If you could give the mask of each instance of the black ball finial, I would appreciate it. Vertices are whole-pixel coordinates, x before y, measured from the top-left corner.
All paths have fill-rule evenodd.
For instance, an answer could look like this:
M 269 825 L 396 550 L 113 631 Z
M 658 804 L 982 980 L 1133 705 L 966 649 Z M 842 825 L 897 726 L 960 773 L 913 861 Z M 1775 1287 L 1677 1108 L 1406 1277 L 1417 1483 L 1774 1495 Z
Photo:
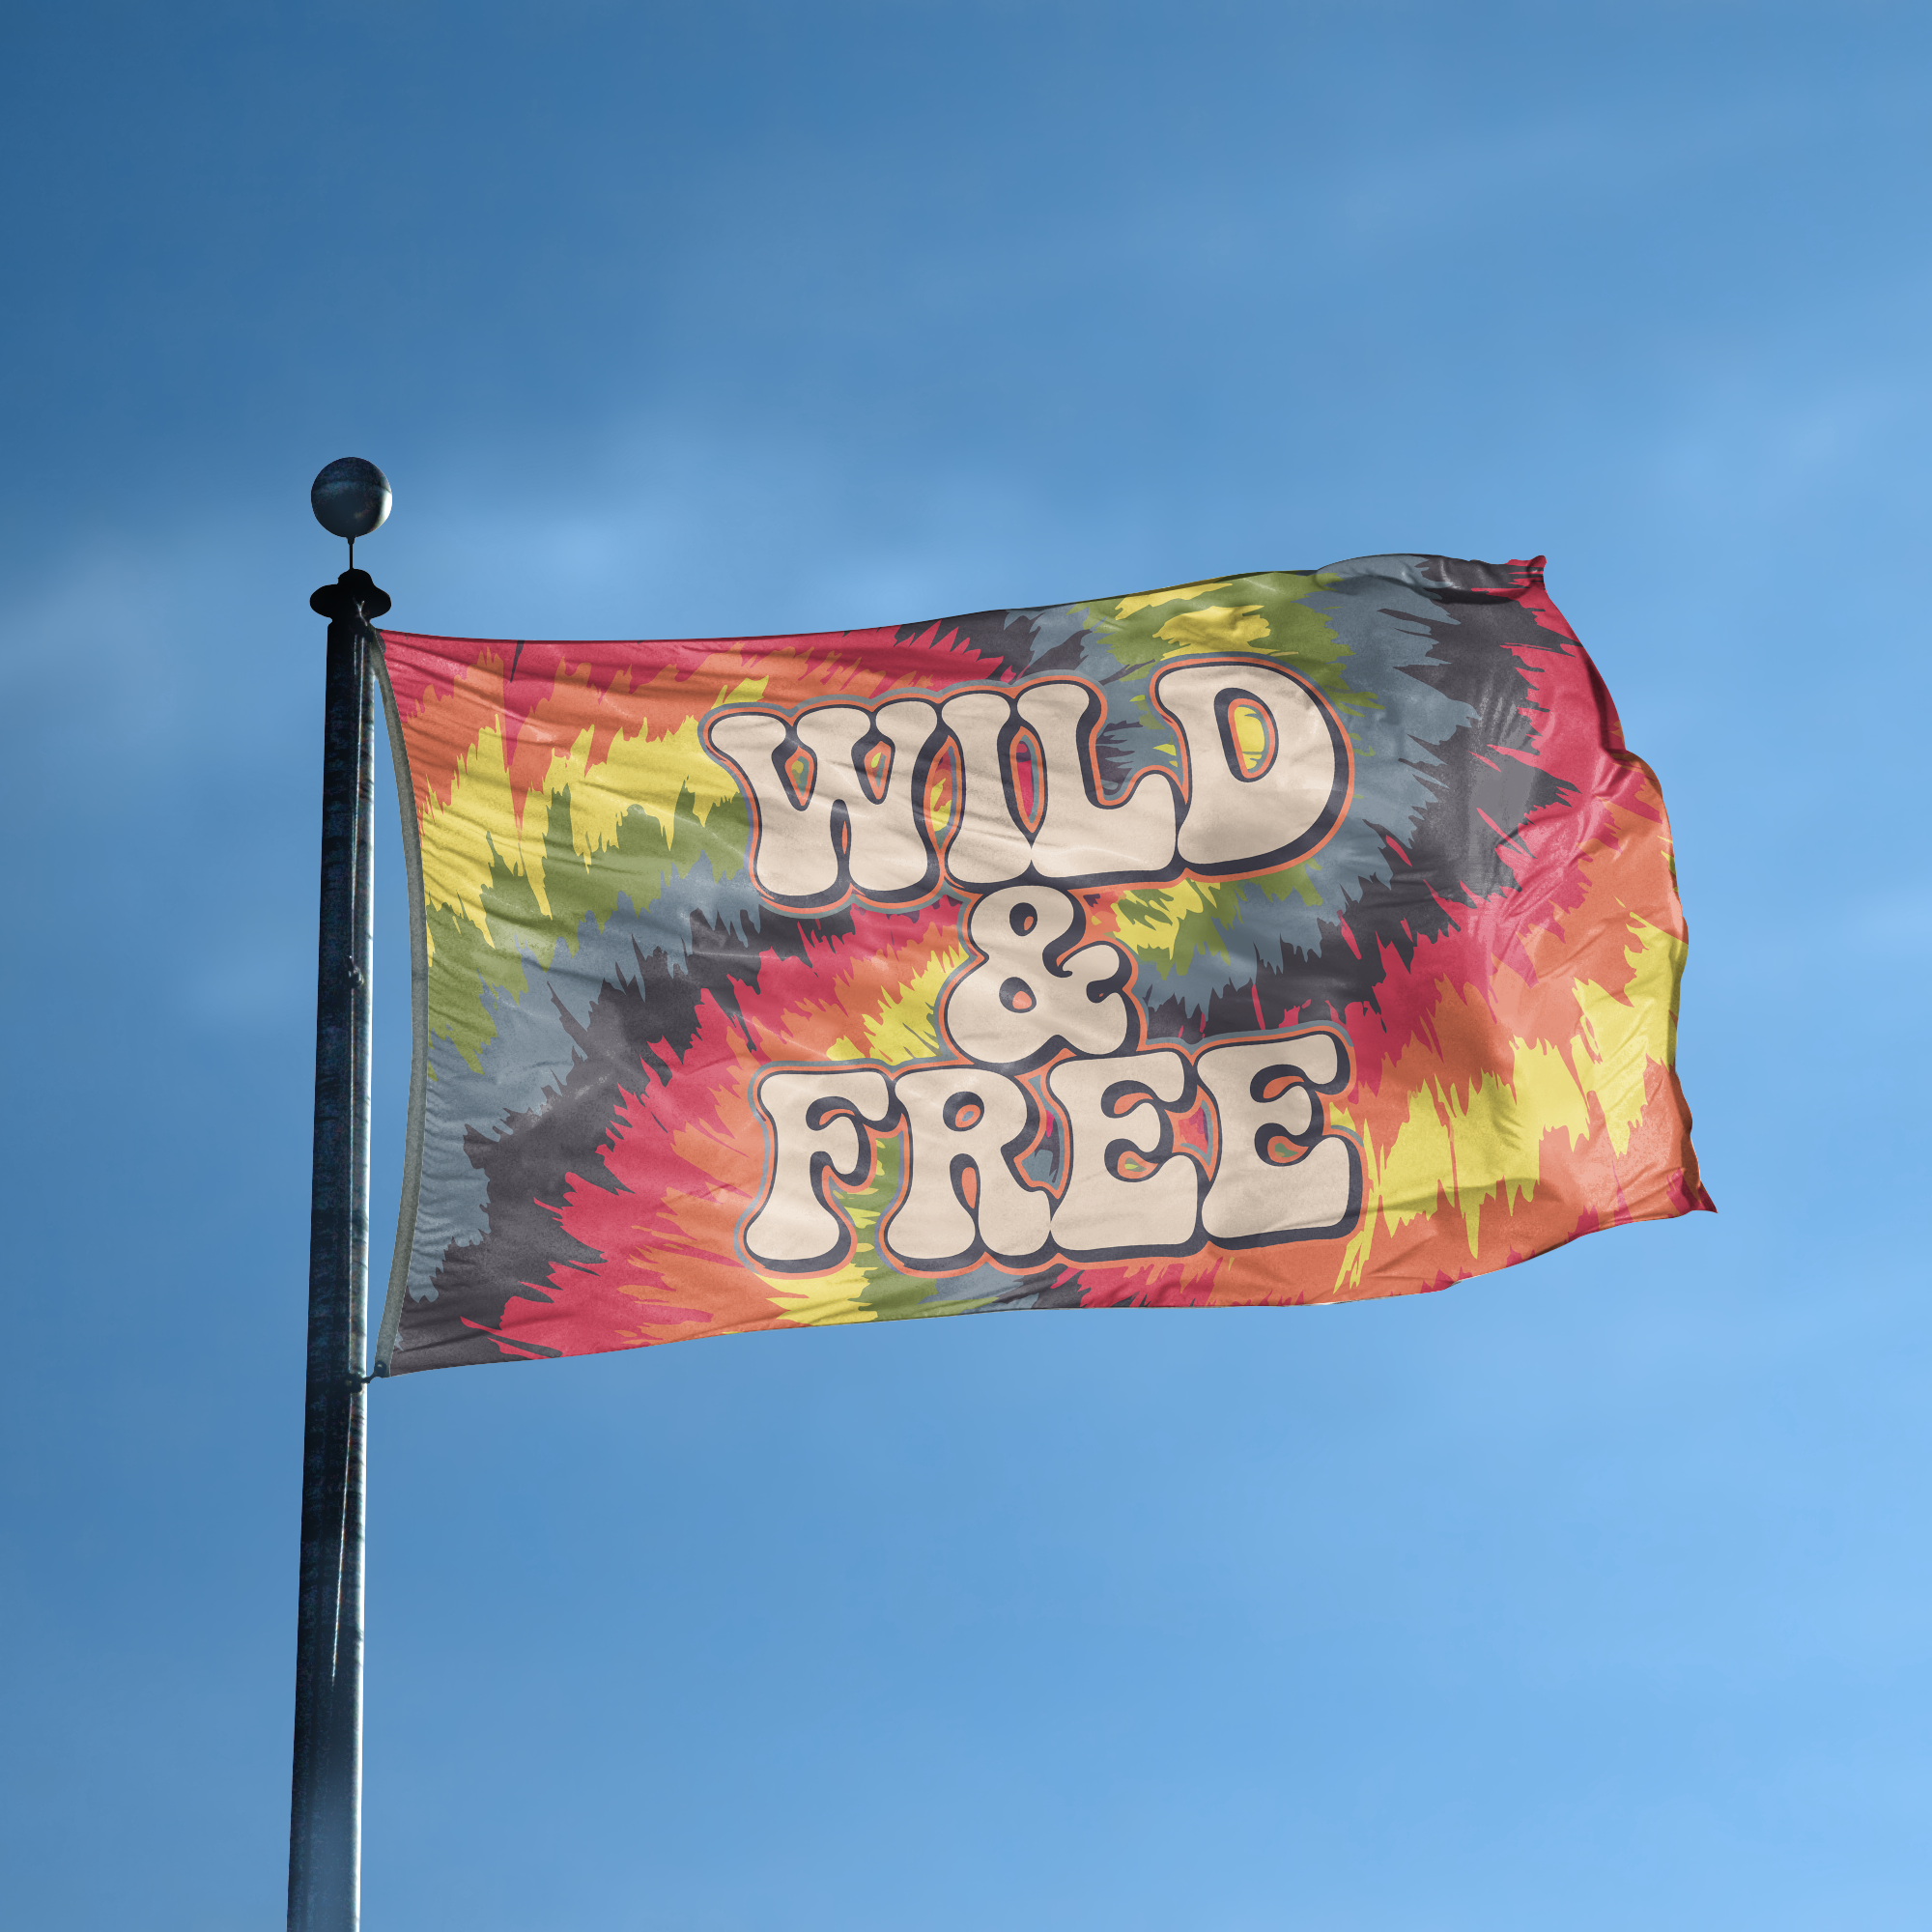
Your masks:
M 352 546 L 356 538 L 370 534 L 387 519 L 393 500 L 388 479 L 378 467 L 364 459 L 350 457 L 331 462 L 318 473 L 311 487 L 311 504 L 317 520 L 330 534 L 347 539 Z

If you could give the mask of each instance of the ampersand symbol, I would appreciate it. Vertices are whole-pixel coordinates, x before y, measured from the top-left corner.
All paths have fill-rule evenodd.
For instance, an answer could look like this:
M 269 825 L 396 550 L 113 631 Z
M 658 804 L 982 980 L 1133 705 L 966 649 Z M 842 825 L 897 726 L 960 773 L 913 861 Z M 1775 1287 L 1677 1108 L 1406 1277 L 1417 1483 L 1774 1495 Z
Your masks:
M 993 892 L 978 900 L 967 920 L 967 939 L 983 959 L 953 984 L 943 1013 L 945 1028 L 958 1051 L 981 1065 L 1012 1072 L 1037 1065 L 1064 1046 L 1081 1055 L 1110 1055 L 1128 1043 L 1133 1022 L 1129 1001 L 1122 989 L 1133 970 L 1129 955 L 1107 941 L 1076 945 L 1086 921 L 1080 904 L 1067 895 L 1048 887 L 1019 885 Z

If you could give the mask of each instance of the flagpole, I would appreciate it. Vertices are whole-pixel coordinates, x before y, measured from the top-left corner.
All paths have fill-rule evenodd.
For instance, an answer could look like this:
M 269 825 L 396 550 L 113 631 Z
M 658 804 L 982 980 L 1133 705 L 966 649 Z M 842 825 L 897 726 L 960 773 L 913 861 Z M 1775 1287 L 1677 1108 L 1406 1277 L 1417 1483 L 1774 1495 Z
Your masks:
M 375 467 L 349 458 L 324 470 L 311 497 L 320 522 L 351 542 L 352 569 L 312 595 L 311 608 L 327 618 L 309 1298 L 288 1921 L 290 1932 L 355 1932 L 359 1918 L 363 1567 L 369 1164 L 374 739 L 373 619 L 387 611 L 390 599 L 353 564 L 353 541 L 387 516 L 389 487 Z

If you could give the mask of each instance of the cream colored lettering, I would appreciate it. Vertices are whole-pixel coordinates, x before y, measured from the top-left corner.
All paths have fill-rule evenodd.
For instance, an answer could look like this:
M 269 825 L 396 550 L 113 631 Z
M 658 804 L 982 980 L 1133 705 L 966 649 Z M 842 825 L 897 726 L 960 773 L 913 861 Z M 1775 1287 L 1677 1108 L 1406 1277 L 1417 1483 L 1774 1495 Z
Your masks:
M 1024 877 L 1033 866 L 1033 840 L 1015 814 L 1002 738 L 1013 719 L 1011 701 L 999 692 L 972 691 L 946 700 L 940 715 L 959 747 L 958 827 L 946 853 L 949 878 L 969 891 L 982 890 Z
M 1202 1208 L 1202 1227 L 1210 1239 L 1224 1246 L 1243 1246 L 1339 1234 L 1352 1225 L 1360 1195 L 1359 1153 L 1346 1138 L 1325 1133 L 1318 1090 L 1335 1092 L 1347 1079 L 1347 1052 L 1336 1035 L 1324 1032 L 1208 1048 L 1195 1059 L 1198 1077 L 1212 1098 L 1220 1127 L 1216 1170 Z M 1293 1159 L 1280 1157 L 1284 1141 L 1302 1151 Z
M 1187 1250 L 1195 1240 L 1201 1176 L 1195 1161 L 1183 1153 L 1163 1158 L 1172 1142 L 1168 1113 L 1187 1101 L 1190 1084 L 1187 1060 L 1176 1051 L 1161 1049 L 1110 1060 L 1066 1061 L 1047 1074 L 1047 1088 L 1065 1114 L 1068 1130 L 1067 1184 L 1051 1222 L 1055 1244 L 1062 1253 L 1077 1261 Z M 1131 1154 L 1152 1164 L 1152 1171 L 1141 1178 L 1122 1177 L 1119 1163 Z M 1115 1113 L 1114 1105 L 1137 1091 L 1152 1097 Z
M 1300 681 L 1257 662 L 1181 664 L 1155 675 L 1153 698 L 1175 723 L 1184 742 L 1187 796 L 1178 840 L 1179 855 L 1190 869 L 1208 874 L 1249 870 L 1286 863 L 1317 846 L 1338 821 L 1349 798 L 1349 765 L 1346 750 L 1324 708 Z M 1236 743 L 1237 718 L 1244 709 L 1261 729 L 1264 747 L 1250 772 Z
M 1071 882 L 1161 877 L 1173 869 L 1179 800 L 1174 780 L 1165 772 L 1143 772 L 1117 802 L 1104 803 L 1080 727 L 1087 712 L 1096 701 L 1087 686 L 1052 679 L 1022 686 L 1016 708 L 1035 732 L 1042 752 L 1044 809 L 1033 854 L 1035 870 L 1043 878 Z
M 940 713 L 960 750 L 959 827 L 947 853 L 947 871 L 955 884 L 977 891 L 1034 874 L 1043 879 L 1086 883 L 1167 876 L 1174 867 L 1179 797 L 1174 781 L 1166 772 L 1145 772 L 1114 802 L 1103 801 L 1083 726 L 1097 701 L 1090 687 L 1073 680 L 1046 679 L 1020 686 L 1016 700 L 997 692 L 972 691 L 947 700 Z M 1029 835 L 1015 808 L 1007 739 L 1016 718 L 1032 727 L 1040 748 L 1043 807 L 1037 834 Z
M 1000 1074 L 970 1067 L 936 1067 L 904 1072 L 894 1081 L 895 1095 L 908 1128 L 906 1191 L 881 1230 L 881 1242 L 894 1261 L 909 1270 L 959 1268 L 985 1253 L 1009 1265 L 1037 1261 L 1050 1249 L 1051 1196 L 1023 1185 L 1010 1165 L 1008 1151 L 1025 1144 L 1037 1122 L 1025 1089 Z
M 953 984 L 942 1014 L 946 1031 L 962 1054 L 975 1061 L 1013 1071 L 1035 1065 L 1064 1045 L 1080 1054 L 1112 1054 L 1128 1042 L 1133 1018 L 1126 996 L 1119 988 L 1129 971 L 1127 956 L 1109 942 L 1074 945 L 1085 924 L 1080 903 L 1062 892 L 1042 886 L 1016 886 L 987 894 L 974 904 L 966 922 L 967 938 L 984 959 Z
M 769 1185 L 764 1203 L 744 1231 L 744 1247 L 756 1264 L 777 1269 L 815 1269 L 837 1265 L 849 1253 L 852 1238 L 848 1224 L 826 1204 L 824 1189 L 827 1173 L 850 1187 L 864 1180 L 871 1167 L 871 1139 L 860 1125 L 884 1126 L 892 1115 L 891 1090 L 884 1074 L 872 1068 L 768 1071 L 757 1083 L 753 1096 L 770 1128 Z
M 923 699 L 898 699 L 872 711 L 850 705 L 829 705 L 803 712 L 794 724 L 781 714 L 750 708 L 732 709 L 716 716 L 709 726 L 709 745 L 735 769 L 757 815 L 750 867 L 758 891 L 777 902 L 804 907 L 832 904 L 851 891 L 885 901 L 921 897 L 936 880 L 936 867 L 919 791 L 925 752 L 940 729 L 938 710 Z

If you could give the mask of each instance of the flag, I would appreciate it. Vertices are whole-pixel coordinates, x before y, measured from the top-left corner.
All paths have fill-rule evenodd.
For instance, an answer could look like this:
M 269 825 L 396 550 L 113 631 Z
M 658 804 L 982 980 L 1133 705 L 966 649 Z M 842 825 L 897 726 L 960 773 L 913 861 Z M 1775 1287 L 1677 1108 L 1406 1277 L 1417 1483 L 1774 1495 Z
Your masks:
M 383 676 L 412 877 L 415 1050 L 403 1213 L 378 1360 L 386 1372 L 592 1352 L 753 1331 L 1011 1309 L 1317 1304 L 1435 1290 L 1611 1225 L 1706 1208 L 1673 1057 L 1685 935 L 1661 789 L 1531 563 L 1390 555 L 1062 605 L 831 634 L 675 641 L 550 642 L 384 634 Z

